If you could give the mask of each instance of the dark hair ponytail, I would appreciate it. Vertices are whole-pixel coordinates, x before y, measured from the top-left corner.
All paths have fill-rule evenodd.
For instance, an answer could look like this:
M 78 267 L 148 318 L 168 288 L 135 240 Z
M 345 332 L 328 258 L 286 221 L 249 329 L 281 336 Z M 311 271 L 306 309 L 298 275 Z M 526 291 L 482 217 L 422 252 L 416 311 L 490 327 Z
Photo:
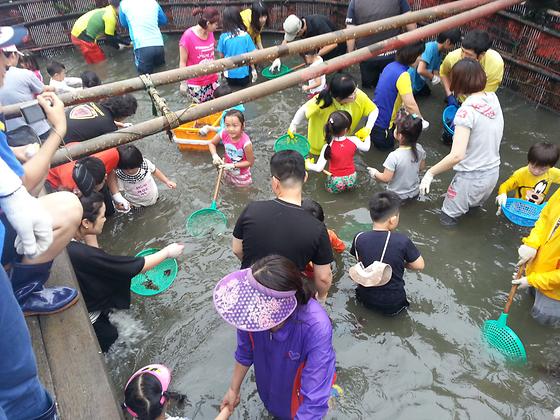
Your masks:
M 422 118 L 421 118 L 415 114 L 406 114 L 397 119 L 396 124 L 397 132 L 404 137 L 405 141 L 405 145 L 410 146 L 414 157 L 414 161 L 417 162 L 419 158 L 417 148 L 417 142 L 420 135 L 422 131 Z
M 205 29 L 206 29 L 209 23 L 217 23 L 220 18 L 220 13 L 216 8 L 212 7 L 206 7 L 204 8 L 198 7 L 192 10 L 192 16 L 196 16 L 201 15 L 198 21 L 198 25 Z
M 316 102 L 319 106 L 322 100 L 323 104 L 319 107 L 323 109 L 329 107 L 333 103 L 333 99 L 341 100 L 349 97 L 356 89 L 356 84 L 353 78 L 349 74 L 343 73 L 337 73 L 332 79 L 327 88 L 320 92 L 317 96 Z
M 263 285 L 271 289 L 278 291 L 296 291 L 296 297 L 298 304 L 307 304 L 310 299 L 315 295 L 315 290 L 312 282 L 302 280 L 302 274 L 298 268 L 292 261 L 285 257 L 278 255 L 271 255 L 262 258 L 255 262 L 251 267 L 254 278 Z
M 222 14 L 222 33 L 230 33 L 234 36 L 238 36 L 241 31 L 247 30 L 243 22 L 241 17 L 239 8 L 235 6 L 228 6 L 223 9 Z
M 80 197 L 80 201 L 83 208 L 82 220 L 84 219 L 94 223 L 99 215 L 101 209 L 104 203 L 104 199 L 103 195 L 99 192 L 94 191 L 89 195 Z
M 162 387 L 160 382 L 153 374 L 145 373 L 134 378 L 128 385 L 125 390 L 125 405 L 137 414 L 139 420 L 155 420 L 162 414 L 164 406 L 160 402 L 162 394 Z
M 350 113 L 346 111 L 335 111 L 331 113 L 324 128 L 325 132 L 325 140 L 327 144 L 325 151 L 324 156 L 327 160 L 331 158 L 331 145 L 333 137 L 342 135 L 346 130 L 349 130 L 352 124 L 352 118 Z

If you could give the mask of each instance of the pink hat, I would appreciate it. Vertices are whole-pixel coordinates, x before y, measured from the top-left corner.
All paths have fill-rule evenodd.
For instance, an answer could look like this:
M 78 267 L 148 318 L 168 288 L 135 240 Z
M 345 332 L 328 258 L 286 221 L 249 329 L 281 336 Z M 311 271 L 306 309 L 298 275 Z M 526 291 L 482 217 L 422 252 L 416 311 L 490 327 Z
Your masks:
M 268 330 L 278 325 L 287 319 L 295 310 L 297 306 L 296 291 L 276 291 L 261 284 L 253 277 L 251 268 L 232 272 L 219 281 L 214 290 L 213 297 L 215 307 L 217 311 L 224 320 L 239 329 L 244 331 L 255 332 Z
M 125 390 L 131 382 L 137 377 L 143 374 L 150 374 L 156 377 L 160 383 L 162 388 L 162 395 L 159 403 L 163 406 L 166 400 L 164 393 L 168 390 L 171 379 L 171 373 L 169 369 L 165 366 L 160 364 L 152 364 L 144 367 L 140 369 L 132 375 L 125 385 Z M 134 417 L 138 417 L 138 415 L 131 409 L 125 405 L 129 413 Z

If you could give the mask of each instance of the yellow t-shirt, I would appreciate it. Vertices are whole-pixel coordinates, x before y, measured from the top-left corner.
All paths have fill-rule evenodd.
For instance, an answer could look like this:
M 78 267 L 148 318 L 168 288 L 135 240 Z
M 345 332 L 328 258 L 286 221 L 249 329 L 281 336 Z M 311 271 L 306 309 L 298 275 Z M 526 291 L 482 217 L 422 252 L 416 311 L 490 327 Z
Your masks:
M 412 84 L 410 74 L 406 71 L 401 74 L 397 80 L 396 85 L 397 91 L 398 93 L 396 97 L 391 118 L 389 125 L 389 128 L 393 126 L 397 114 L 402 105 L 402 96 L 408 94 L 412 94 L 413 92 Z
M 485 53 L 480 61 L 479 61 L 487 76 L 487 82 L 484 91 L 487 92 L 495 92 L 502 82 L 504 71 L 504 63 L 502 58 L 499 53 L 492 49 L 488 49 Z M 451 71 L 455 64 L 462 59 L 462 49 L 458 48 L 447 55 L 440 66 L 440 75 L 450 77 Z
M 247 28 L 247 32 L 251 37 L 256 46 L 261 43 L 261 34 L 260 32 L 256 32 L 251 25 L 252 13 L 251 9 L 246 9 L 240 12 L 240 13 L 243 23 L 246 27 Z
M 117 22 L 117 14 L 116 9 L 110 5 L 103 8 L 95 9 L 88 12 L 81 16 L 74 24 L 70 33 L 75 37 L 79 37 L 81 33 L 85 31 L 86 35 L 95 40 L 105 35 L 114 36 L 116 32 Z
M 354 133 L 357 126 L 363 117 L 367 117 L 370 113 L 376 109 L 376 105 L 371 100 L 362 90 L 356 88 L 356 99 L 351 103 L 345 104 L 341 104 L 334 99 L 332 104 L 325 108 L 320 108 L 321 104 L 317 104 L 317 98 L 315 97 L 309 100 L 306 105 L 306 111 L 305 115 L 308 120 L 308 139 L 311 147 L 310 152 L 315 155 L 319 155 L 325 142 L 324 127 L 331 113 L 337 110 L 344 110 L 350 113 L 352 117 L 352 125 L 349 133 Z
M 508 193 L 510 191 L 515 191 L 514 197 L 528 200 L 529 196 L 535 194 L 540 198 L 537 200 L 531 200 L 541 205 L 544 202 L 552 184 L 560 184 L 560 169 L 555 167 L 551 168 L 545 173 L 538 177 L 531 174 L 527 166 L 526 166 L 515 171 L 510 178 L 501 184 L 498 190 L 498 194 Z

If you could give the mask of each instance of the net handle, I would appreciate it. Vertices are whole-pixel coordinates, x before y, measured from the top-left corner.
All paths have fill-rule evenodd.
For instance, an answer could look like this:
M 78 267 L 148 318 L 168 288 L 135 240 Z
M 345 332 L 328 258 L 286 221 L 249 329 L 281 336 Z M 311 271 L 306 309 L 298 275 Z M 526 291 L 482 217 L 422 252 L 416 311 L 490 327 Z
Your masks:
M 503 313 L 508 314 L 511 306 L 513 302 L 513 300 L 519 286 L 518 284 L 514 284 L 511 288 L 508 297 Z M 518 268 L 515 278 L 516 280 L 520 279 L 523 275 L 525 268 L 525 264 L 524 264 Z
M 224 169 L 225 168 L 221 167 L 218 174 L 217 181 L 215 187 L 213 196 L 212 200 L 214 203 L 217 199 L 220 187 Z

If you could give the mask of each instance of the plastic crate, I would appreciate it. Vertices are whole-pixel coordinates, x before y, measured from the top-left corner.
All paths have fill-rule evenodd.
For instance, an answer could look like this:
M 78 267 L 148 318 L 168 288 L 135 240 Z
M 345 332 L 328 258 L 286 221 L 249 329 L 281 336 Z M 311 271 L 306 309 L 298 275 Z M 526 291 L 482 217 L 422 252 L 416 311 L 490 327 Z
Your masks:
M 222 112 L 219 112 L 182 125 L 172 130 L 174 142 L 175 142 L 180 150 L 208 150 L 208 145 L 216 133 L 211 131 L 207 135 L 203 136 L 199 134 L 199 129 L 206 125 L 215 126 L 219 126 Z

